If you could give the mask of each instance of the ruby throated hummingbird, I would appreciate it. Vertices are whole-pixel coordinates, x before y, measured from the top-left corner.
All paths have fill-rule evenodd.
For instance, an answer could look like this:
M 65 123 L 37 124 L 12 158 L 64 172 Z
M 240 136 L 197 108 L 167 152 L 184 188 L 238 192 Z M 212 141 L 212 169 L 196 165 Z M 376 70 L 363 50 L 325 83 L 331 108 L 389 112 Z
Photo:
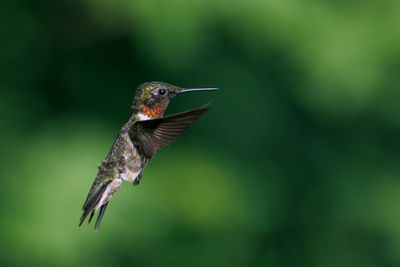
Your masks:
M 122 184 L 125 181 L 132 182 L 136 187 L 139 183 L 142 176 L 142 171 L 147 165 L 151 159 L 160 149 L 174 141 L 192 124 L 196 122 L 208 109 L 206 106 L 176 114 L 163 117 L 164 112 L 172 98 L 179 94 L 187 92 L 217 90 L 217 88 L 205 88 L 187 89 L 161 82 L 150 82 L 142 84 L 138 87 L 132 104 L 133 114 L 127 123 L 123 126 L 110 150 L 105 160 L 100 163 L 98 167 L 98 173 L 93 183 L 82 209 L 83 213 L 81 217 L 79 227 L 83 222 L 90 212 L 89 223 L 98 209 L 100 209 L 95 225 L 95 230 L 97 231 L 109 201 L 112 196 Z

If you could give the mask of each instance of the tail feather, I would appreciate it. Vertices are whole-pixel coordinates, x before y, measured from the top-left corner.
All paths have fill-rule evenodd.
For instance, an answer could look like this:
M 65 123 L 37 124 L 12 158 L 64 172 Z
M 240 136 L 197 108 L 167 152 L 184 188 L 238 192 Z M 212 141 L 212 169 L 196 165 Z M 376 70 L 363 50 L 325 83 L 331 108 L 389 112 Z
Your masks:
M 95 212 L 95 208 L 102 196 L 107 187 L 108 184 L 105 184 L 100 187 L 93 185 L 92 189 L 91 189 L 86 201 L 82 208 L 83 212 L 82 217 L 81 215 L 79 226 L 81 226 L 91 211 L 92 213 L 89 219 L 89 224 Z
M 80 220 L 79 227 L 85 221 L 86 217 L 90 214 L 88 222 L 90 223 L 93 218 L 96 211 L 100 208 L 99 214 L 96 221 L 95 226 L 95 230 L 97 231 L 99 227 L 107 206 L 107 204 L 111 197 L 122 184 L 122 179 L 113 179 L 106 182 L 97 182 L 96 179 L 94 184 L 93 184 L 88 196 L 82 209 L 83 213 Z
M 89 225 L 91 221 L 95 213 L 95 212 L 93 209 L 92 211 L 88 221 L 88 223 Z
M 105 211 L 108 204 L 108 202 L 107 202 L 100 207 L 100 211 L 95 224 L 95 231 L 97 232 L 101 222 L 103 216 Z

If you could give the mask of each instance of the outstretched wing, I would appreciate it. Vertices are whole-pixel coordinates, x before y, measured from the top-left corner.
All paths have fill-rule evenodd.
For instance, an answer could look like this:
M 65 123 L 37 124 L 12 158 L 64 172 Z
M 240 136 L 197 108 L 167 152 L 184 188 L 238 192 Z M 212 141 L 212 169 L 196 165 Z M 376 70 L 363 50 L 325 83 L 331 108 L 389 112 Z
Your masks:
M 138 149 L 149 159 L 153 157 L 160 149 L 174 141 L 191 125 L 197 121 L 209 108 L 207 107 L 200 107 L 202 108 L 195 109 L 172 115 L 166 116 L 161 118 L 141 121 L 136 122 L 129 131 L 129 136 Z

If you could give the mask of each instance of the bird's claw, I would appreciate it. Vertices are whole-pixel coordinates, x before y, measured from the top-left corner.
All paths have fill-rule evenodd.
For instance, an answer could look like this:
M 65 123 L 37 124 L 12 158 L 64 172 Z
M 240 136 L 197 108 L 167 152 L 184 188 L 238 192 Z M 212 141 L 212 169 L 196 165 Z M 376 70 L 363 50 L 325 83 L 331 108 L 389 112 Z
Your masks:
M 140 182 L 142 177 L 142 173 L 141 171 L 134 181 L 133 184 L 135 186 L 139 185 Z

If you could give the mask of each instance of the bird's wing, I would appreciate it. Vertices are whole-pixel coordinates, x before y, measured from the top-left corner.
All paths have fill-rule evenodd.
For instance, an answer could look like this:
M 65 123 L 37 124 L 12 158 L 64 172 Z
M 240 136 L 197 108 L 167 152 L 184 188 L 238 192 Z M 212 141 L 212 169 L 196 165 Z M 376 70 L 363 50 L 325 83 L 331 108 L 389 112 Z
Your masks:
M 136 147 L 148 158 L 152 158 L 160 149 L 174 141 L 191 125 L 197 121 L 209 108 L 207 107 L 200 107 L 200 108 L 191 110 L 176 114 L 167 116 L 161 118 L 141 121 L 136 122 L 129 131 L 129 135 Z
M 122 181 L 118 181 L 118 175 L 117 171 L 112 168 L 111 169 L 103 168 L 100 165 L 99 171 L 94 182 L 93 183 L 86 200 L 82 208 L 83 212 L 80 221 L 79 226 L 81 226 L 84 221 L 91 211 L 91 213 L 89 220 L 89 224 L 95 212 L 100 208 L 100 212 L 96 221 L 95 230 L 97 231 L 104 213 L 107 206 L 108 201 L 112 195 L 119 187 L 122 183 Z

